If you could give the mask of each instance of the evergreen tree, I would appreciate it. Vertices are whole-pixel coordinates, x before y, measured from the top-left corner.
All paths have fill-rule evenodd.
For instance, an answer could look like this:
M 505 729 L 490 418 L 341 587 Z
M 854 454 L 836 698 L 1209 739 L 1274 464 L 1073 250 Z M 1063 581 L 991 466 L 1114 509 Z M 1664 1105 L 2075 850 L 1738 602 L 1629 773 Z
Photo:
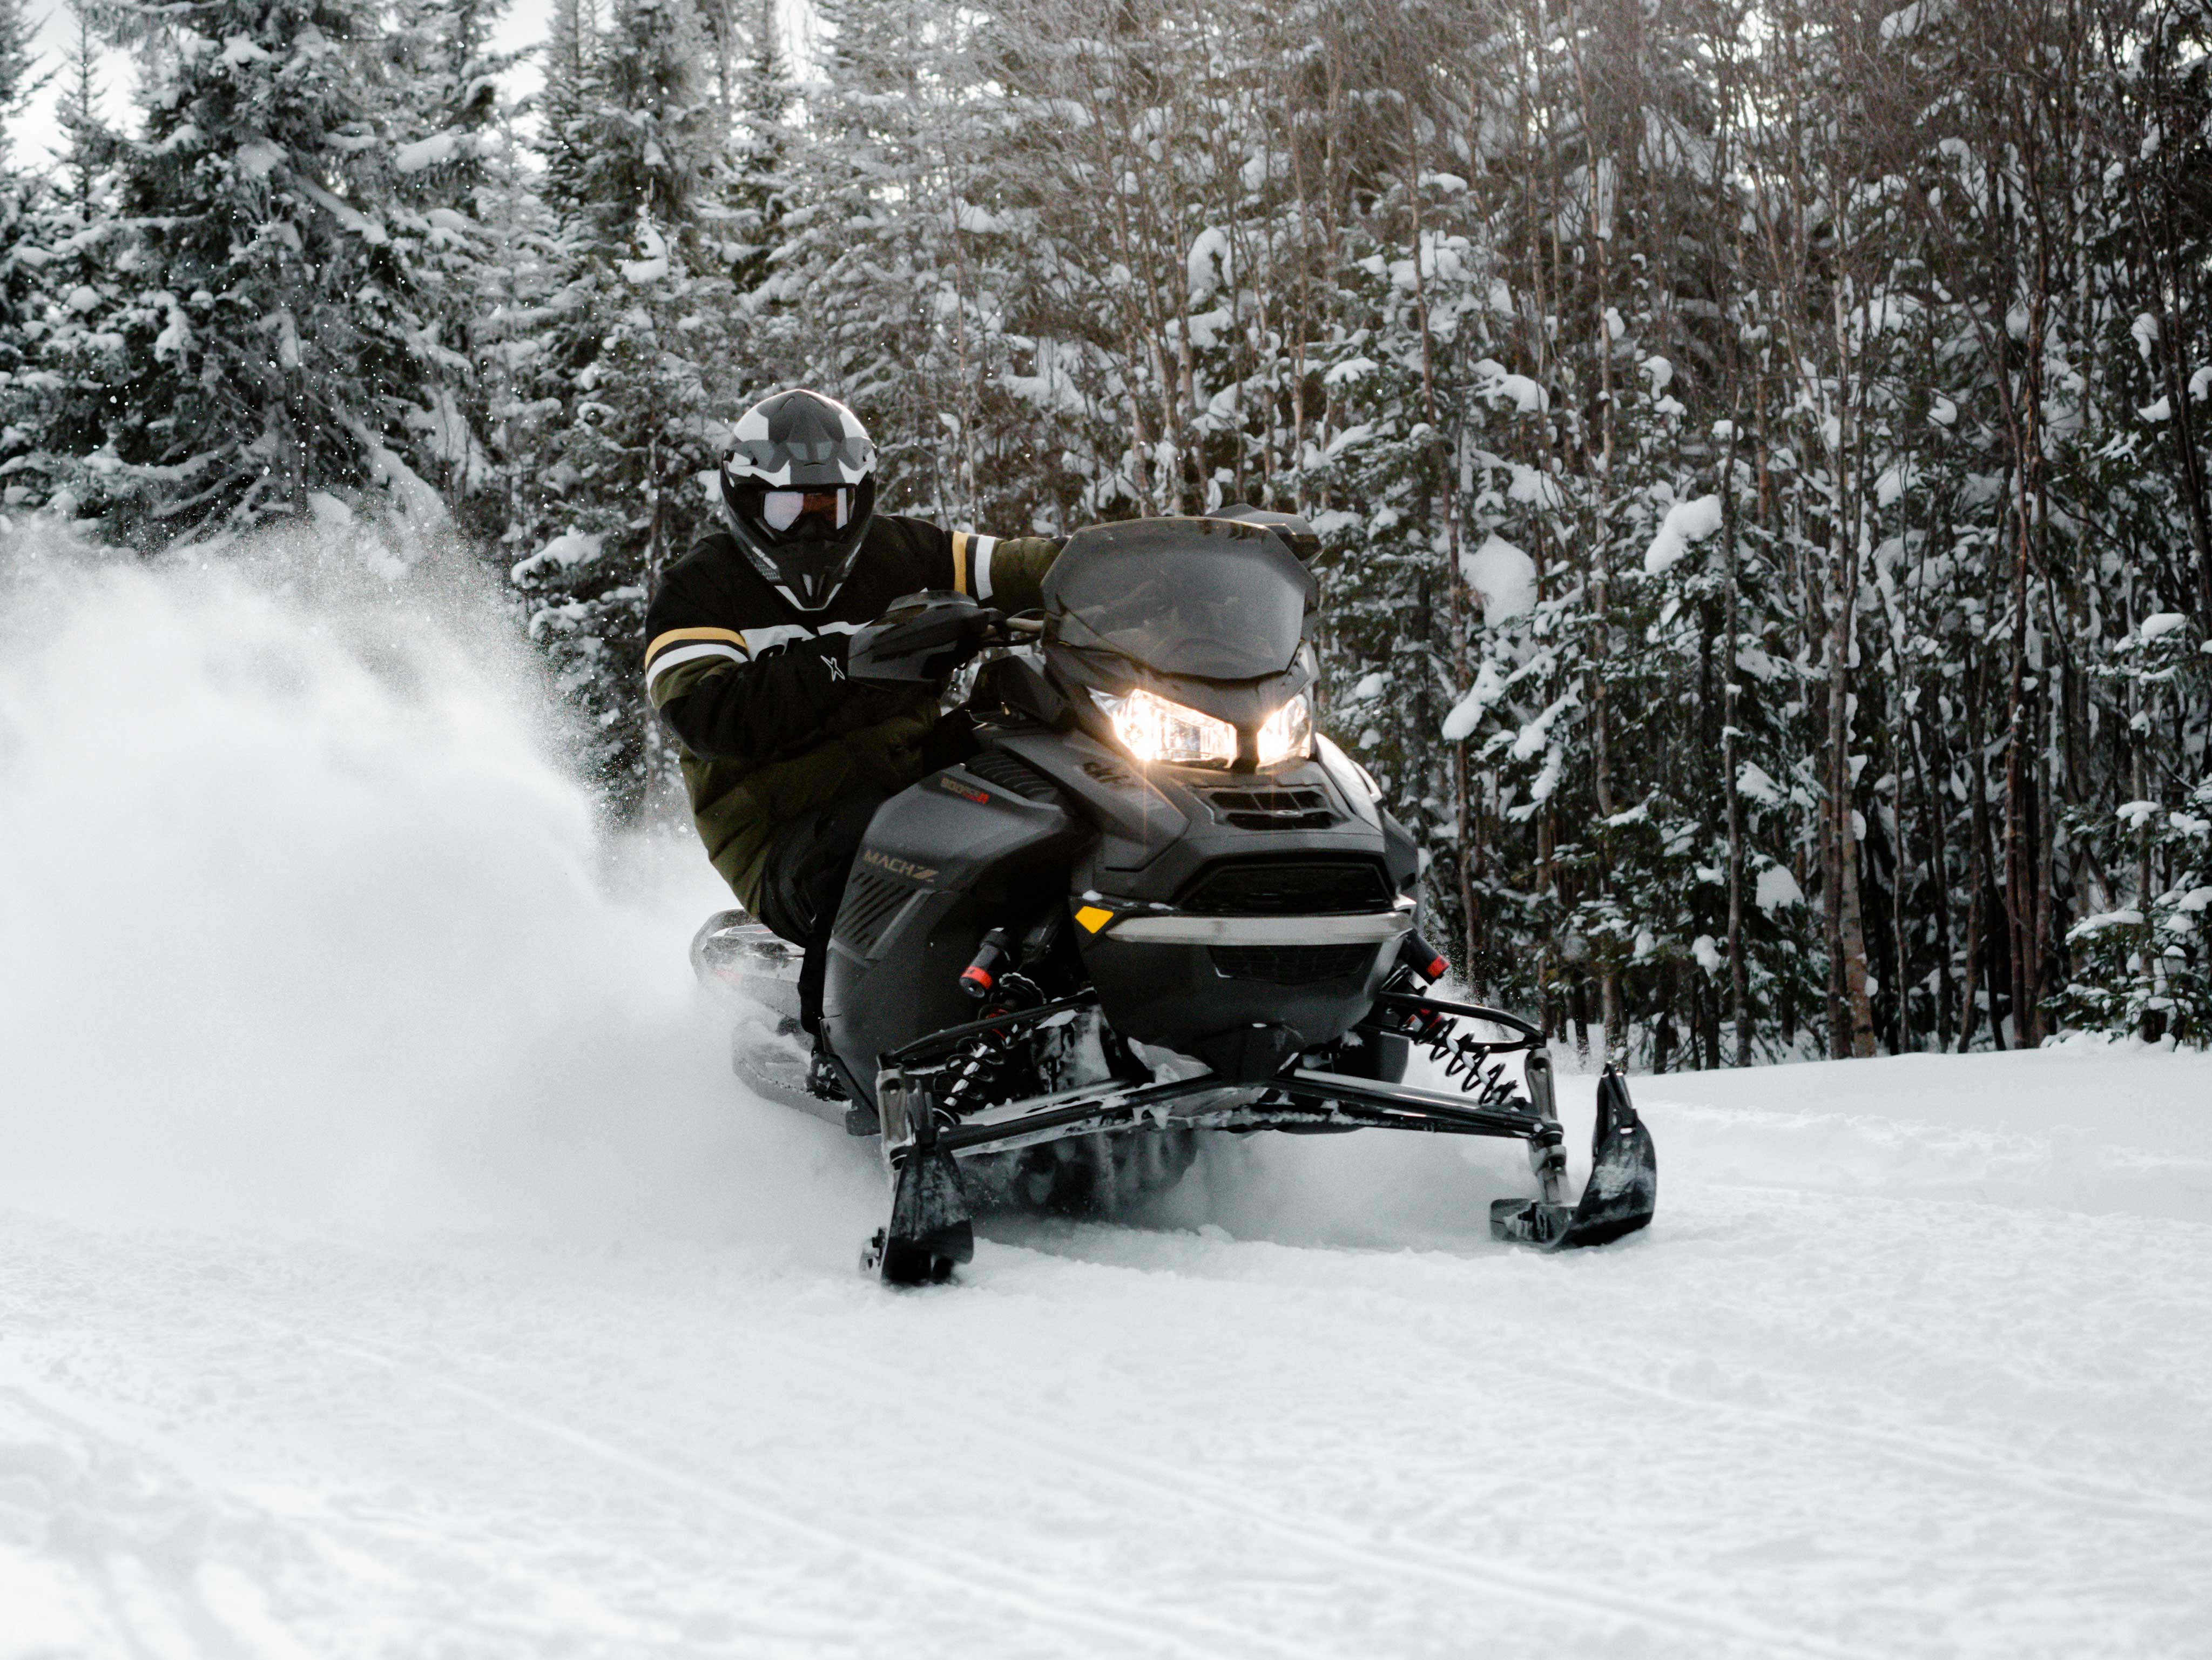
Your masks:
M 741 292 L 753 294 L 769 277 L 792 185 L 785 172 L 788 148 L 786 137 L 795 94 L 782 55 L 775 0 L 761 0 L 754 25 L 752 53 L 743 64 L 732 100 L 731 185 L 726 196 L 732 216 L 733 277 Z
M 594 68 L 599 42 L 596 0 L 554 0 L 550 34 L 542 50 L 544 83 L 535 103 L 540 121 L 544 200 L 556 215 L 566 220 L 582 203 L 590 119 L 593 110 Z
M 0 391 L 7 412 L 7 454 L 0 465 L 9 506 L 45 506 L 71 458 L 99 447 L 107 383 L 119 370 L 120 338 L 105 331 L 98 319 L 113 308 L 122 289 L 108 245 L 116 234 L 113 166 L 119 142 L 99 115 L 98 40 L 82 9 L 56 111 L 65 143 L 56 155 L 53 186 L 33 197 L 15 196 L 23 214 L 12 263 L 14 326 L 0 335 L 11 356 L 7 386 Z
M 557 95 L 571 112 L 545 142 L 571 171 L 553 256 L 559 282 L 533 362 L 538 445 L 521 508 L 525 544 L 536 550 L 514 566 L 514 579 L 526 598 L 532 634 L 550 650 L 563 690 L 585 709 L 596 739 L 588 763 L 611 801 L 631 806 L 670 770 L 638 682 L 645 602 L 660 569 L 684 551 L 716 509 L 704 481 L 720 464 L 716 441 L 735 390 L 727 373 L 733 293 L 723 251 L 729 210 L 722 204 L 724 131 L 695 8 L 684 0 L 619 0 L 605 36 L 592 44 L 580 81 L 564 77 Z
M 36 31 L 21 0 L 0 0 L 0 162 L 5 162 L 9 141 L 6 128 L 50 78 L 38 74 L 33 46 Z
M 30 418 L 38 392 L 33 333 L 47 306 L 52 279 L 46 269 L 51 262 L 40 222 L 48 192 L 38 177 L 23 173 L 9 164 L 7 125 L 45 81 L 37 73 L 30 46 L 33 31 L 20 0 L 0 0 L 0 501 L 16 507 L 40 498 L 43 490 L 21 475 L 38 464 L 38 439 Z
M 118 207 L 131 230 L 108 245 L 118 292 L 85 320 L 99 334 L 120 339 L 102 399 L 101 442 L 70 468 L 79 507 L 104 517 L 111 534 L 136 544 L 231 535 L 270 516 L 343 508 L 346 498 L 377 492 L 413 520 L 441 520 L 439 497 L 401 458 L 421 372 L 416 278 L 376 186 L 383 163 L 359 53 L 376 16 L 361 0 L 198 0 L 182 6 L 134 3 L 118 13 L 147 43 L 143 133 L 118 155 Z
M 468 527 L 489 536 L 504 526 L 504 503 L 487 441 L 493 391 L 479 362 L 481 320 L 495 305 L 501 281 L 486 263 L 497 234 L 484 220 L 514 198 L 513 153 L 501 125 L 497 80 L 520 57 L 492 51 L 489 42 L 506 0 L 398 0 L 387 30 L 379 36 L 378 122 L 390 164 L 376 186 L 392 208 L 390 228 L 415 282 L 417 324 L 409 342 L 421 370 L 421 395 L 400 413 L 413 438 L 413 463 L 442 484 L 448 508 Z
M 88 6 L 72 8 L 76 27 L 70 58 L 63 68 L 63 87 L 55 107 L 56 121 L 64 138 L 64 149 L 57 157 L 65 196 L 78 214 L 88 222 L 95 197 L 95 182 L 112 166 L 120 140 L 106 124 L 100 109 L 101 94 L 98 78 L 99 42 Z

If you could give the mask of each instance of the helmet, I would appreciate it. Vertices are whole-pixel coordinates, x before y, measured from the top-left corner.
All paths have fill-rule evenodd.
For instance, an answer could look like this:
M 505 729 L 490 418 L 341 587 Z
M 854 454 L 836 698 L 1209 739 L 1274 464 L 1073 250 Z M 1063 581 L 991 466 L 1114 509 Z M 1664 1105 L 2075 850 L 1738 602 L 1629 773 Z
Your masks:
M 720 469 L 721 489 L 736 539 L 755 569 L 797 610 L 816 611 L 830 603 L 855 564 L 875 507 L 875 448 L 861 423 L 844 404 L 801 388 L 775 394 L 756 403 L 738 419 Z

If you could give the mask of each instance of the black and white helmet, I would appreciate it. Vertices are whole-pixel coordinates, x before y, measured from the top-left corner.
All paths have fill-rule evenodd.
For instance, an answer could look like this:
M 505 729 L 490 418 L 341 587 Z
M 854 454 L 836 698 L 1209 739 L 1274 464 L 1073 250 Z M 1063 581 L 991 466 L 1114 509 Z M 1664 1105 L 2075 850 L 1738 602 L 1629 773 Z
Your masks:
M 876 503 L 875 448 L 861 423 L 847 406 L 822 394 L 802 389 L 775 394 L 754 404 L 738 418 L 722 461 L 721 489 L 736 538 L 756 569 L 799 611 L 820 611 L 835 598 L 856 562 Z

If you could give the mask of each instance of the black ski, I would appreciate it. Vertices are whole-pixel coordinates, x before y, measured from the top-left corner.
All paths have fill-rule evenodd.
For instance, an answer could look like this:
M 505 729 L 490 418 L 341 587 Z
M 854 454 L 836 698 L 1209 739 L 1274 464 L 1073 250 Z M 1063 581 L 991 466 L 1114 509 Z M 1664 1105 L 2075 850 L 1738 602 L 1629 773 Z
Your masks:
M 1573 1207 L 1541 1201 L 1493 1201 L 1491 1218 L 1493 1237 L 1555 1251 L 1606 1244 L 1648 1225 L 1656 1212 L 1657 1172 L 1656 1155 L 1650 1136 L 1631 1103 L 1624 1078 L 1609 1066 L 1599 1078 L 1591 1173 L 1580 1201 Z

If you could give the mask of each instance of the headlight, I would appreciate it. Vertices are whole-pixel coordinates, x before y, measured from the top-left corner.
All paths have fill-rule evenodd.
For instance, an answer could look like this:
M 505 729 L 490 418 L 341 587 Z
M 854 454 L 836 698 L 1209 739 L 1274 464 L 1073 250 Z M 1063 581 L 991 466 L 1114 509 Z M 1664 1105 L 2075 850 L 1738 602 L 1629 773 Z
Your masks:
M 1121 697 L 1093 690 L 1092 696 L 1110 721 L 1120 740 L 1140 760 L 1185 765 L 1231 765 L 1237 752 L 1237 730 L 1227 722 L 1159 697 L 1139 688 Z
M 1262 767 L 1292 758 L 1309 758 L 1312 752 L 1312 726 L 1309 697 L 1300 693 L 1277 709 L 1259 731 L 1257 740 L 1257 762 Z

